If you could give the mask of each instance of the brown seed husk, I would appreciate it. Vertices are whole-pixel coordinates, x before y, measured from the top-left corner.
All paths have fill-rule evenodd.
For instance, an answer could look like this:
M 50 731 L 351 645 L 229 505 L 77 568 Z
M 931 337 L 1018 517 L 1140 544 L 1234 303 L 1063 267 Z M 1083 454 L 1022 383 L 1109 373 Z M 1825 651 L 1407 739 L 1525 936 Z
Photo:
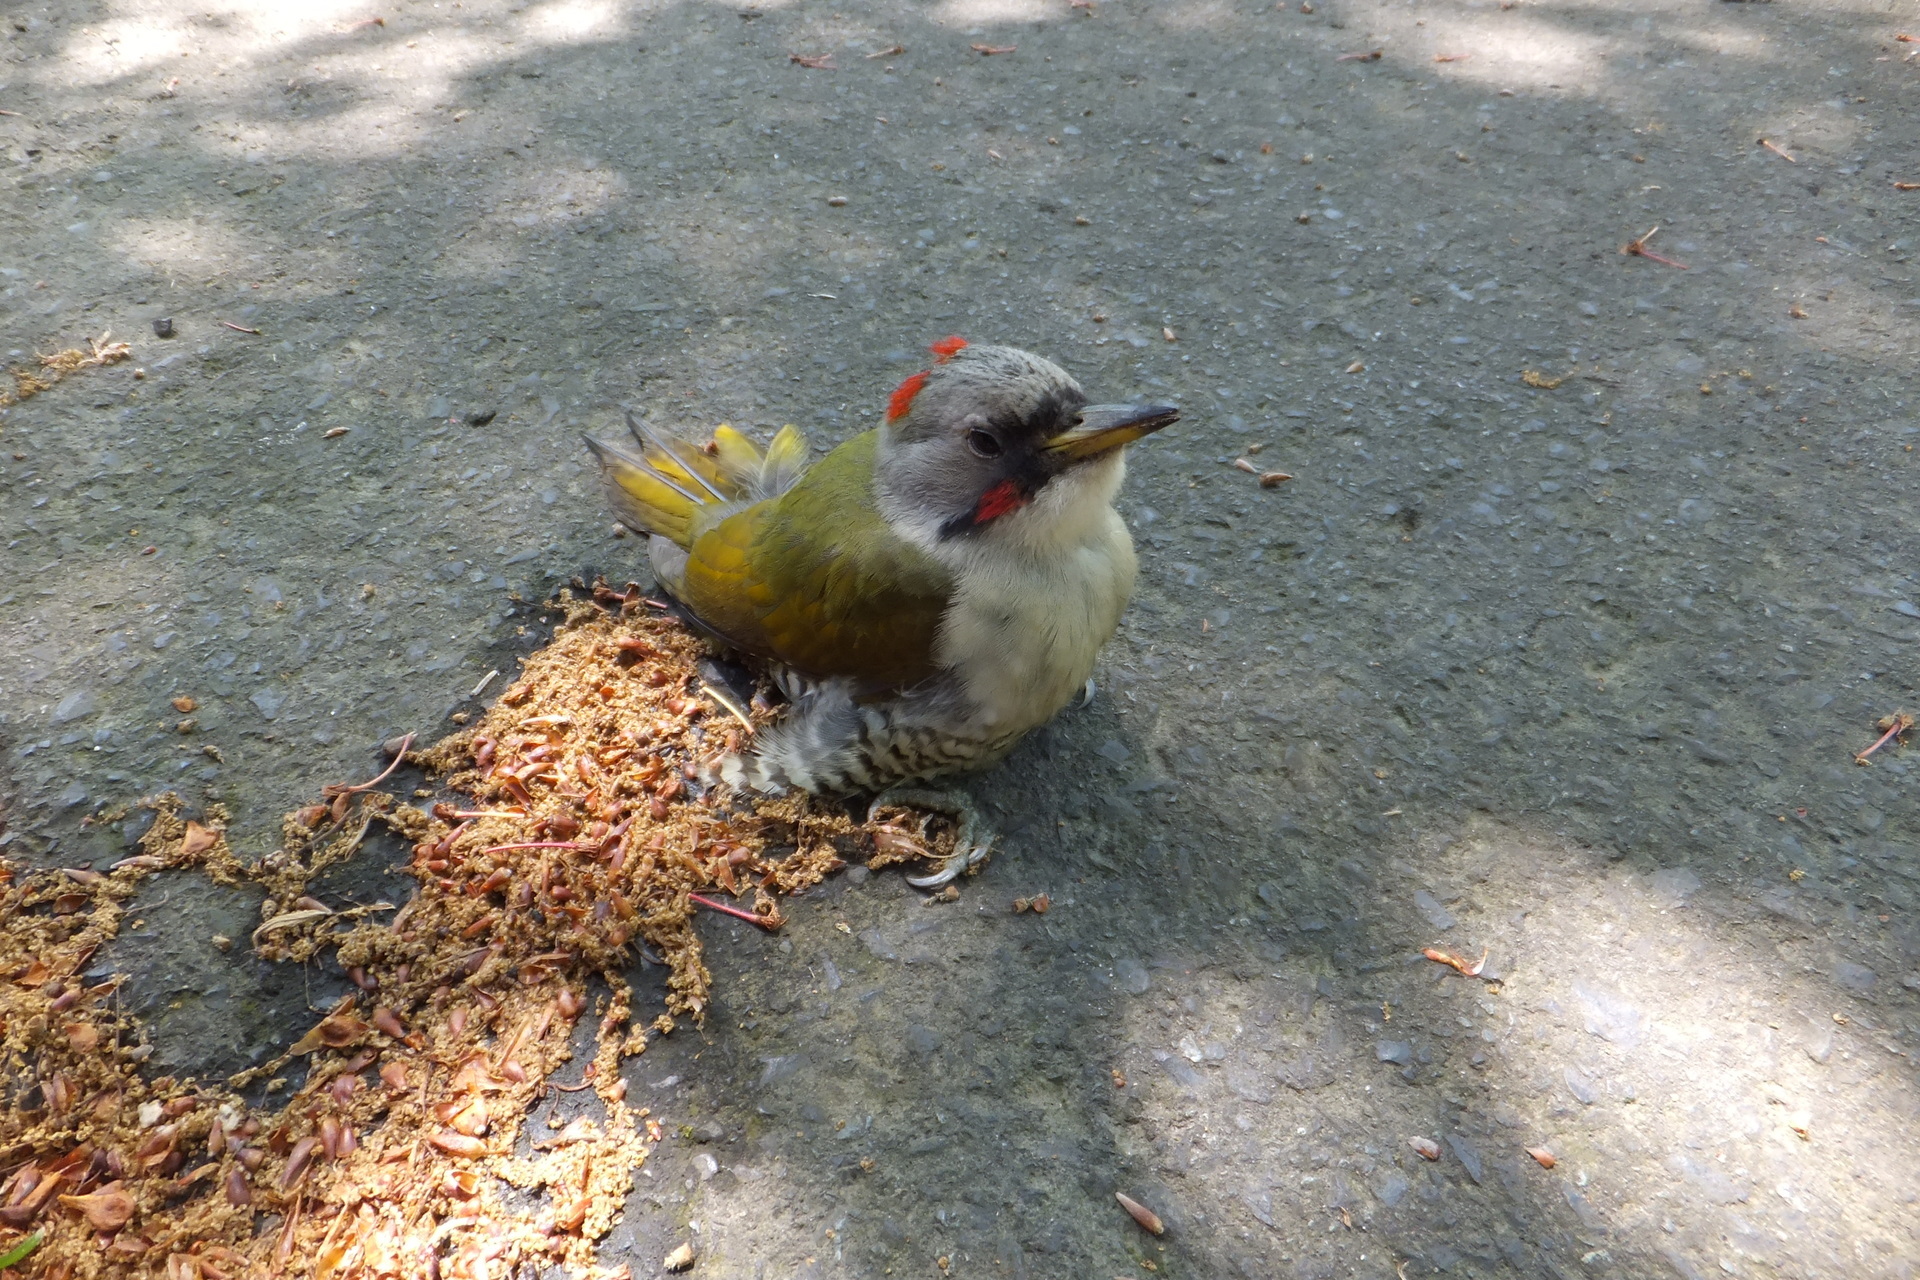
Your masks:
M 1159 1216 L 1142 1204 L 1123 1193 L 1115 1192 L 1115 1199 L 1142 1228 L 1156 1236 L 1164 1234 L 1165 1226 Z

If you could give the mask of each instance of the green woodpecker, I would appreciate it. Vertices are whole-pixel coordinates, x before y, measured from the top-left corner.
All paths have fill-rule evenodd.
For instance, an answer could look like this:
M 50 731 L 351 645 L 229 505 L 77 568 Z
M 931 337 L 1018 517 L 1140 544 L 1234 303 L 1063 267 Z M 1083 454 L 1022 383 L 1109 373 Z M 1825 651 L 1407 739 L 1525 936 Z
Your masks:
M 619 520 L 650 538 L 650 557 L 657 579 L 707 631 L 740 653 L 766 662 L 792 706 L 781 722 L 757 736 L 752 752 L 720 760 L 714 774 L 735 787 L 757 791 L 866 792 L 993 764 L 1082 690 L 1129 597 L 1137 569 L 1130 537 L 1111 503 L 1123 479 L 1125 445 L 1177 420 L 1178 410 L 1166 406 L 1090 405 L 1078 384 L 1056 364 L 1025 351 L 948 339 L 933 345 L 936 361 L 894 390 L 879 428 L 853 437 L 808 468 L 805 441 L 790 425 L 775 436 L 765 454 L 727 426 L 701 447 L 629 418 L 633 444 L 588 439 Z

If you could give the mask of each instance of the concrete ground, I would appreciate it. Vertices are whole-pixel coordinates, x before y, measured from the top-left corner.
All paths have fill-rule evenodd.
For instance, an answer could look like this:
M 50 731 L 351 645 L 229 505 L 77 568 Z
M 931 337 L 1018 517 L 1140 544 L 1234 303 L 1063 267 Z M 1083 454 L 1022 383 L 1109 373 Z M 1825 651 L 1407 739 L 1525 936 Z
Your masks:
M 639 544 L 613 537 L 578 437 L 634 407 L 685 427 L 802 425 L 821 446 L 867 426 L 927 342 L 950 332 L 1048 353 L 1103 398 L 1173 399 L 1187 420 L 1136 450 L 1124 503 L 1144 572 L 1094 699 L 969 786 L 1003 831 L 1003 851 L 954 905 L 927 907 L 894 875 L 840 877 L 776 939 L 711 920 L 715 1016 L 631 1062 L 635 1092 L 671 1129 L 604 1255 L 646 1277 L 686 1238 L 708 1277 L 1912 1277 L 1919 1268 L 1920 855 L 1906 747 L 1854 764 L 1882 716 L 1916 707 L 1915 237 L 1920 231 L 1920 14 L 1910 0 L 1387 0 L 828 3 L 16 0 L 0 7 L 0 352 L 11 366 L 111 329 L 133 355 L 0 413 L 0 780 L 6 857 L 44 866 L 119 855 L 130 826 L 82 821 L 164 787 L 232 806 L 241 850 L 270 851 L 281 812 L 369 766 L 394 732 L 437 732 L 484 675 L 540 641 L 538 602 L 575 574 L 643 576 Z M 122 952 L 171 1070 L 227 1071 L 290 1037 L 337 977 L 267 971 L 204 940 L 245 925 L 257 904 L 182 878 L 156 894 Z M 1476 980 L 1421 957 L 1429 945 L 1489 960 Z M 1167 1219 L 1155 1240 L 1118 1210 L 1119 1189 Z M 1044 889 L 1051 913 L 1013 915 L 1009 900 Z M 197 729 L 176 733 L 176 695 L 198 698 Z M 1266 490 L 1234 460 L 1297 477 Z

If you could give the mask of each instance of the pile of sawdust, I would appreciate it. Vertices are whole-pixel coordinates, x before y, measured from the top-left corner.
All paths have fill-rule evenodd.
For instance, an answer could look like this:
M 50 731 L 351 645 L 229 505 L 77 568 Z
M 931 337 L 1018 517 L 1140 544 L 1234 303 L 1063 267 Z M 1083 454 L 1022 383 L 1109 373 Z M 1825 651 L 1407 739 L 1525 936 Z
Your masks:
M 779 926 L 778 895 L 804 892 L 854 856 L 876 866 L 945 851 L 921 829 L 863 825 L 799 796 L 730 810 L 694 800 L 686 784 L 707 754 L 737 747 L 769 711 L 733 708 L 697 679 L 698 642 L 667 618 L 634 615 L 640 598 L 599 589 L 607 608 L 562 598 L 566 621 L 477 724 L 408 759 L 446 777 L 448 797 L 420 809 L 370 785 L 327 787 L 324 801 L 287 815 L 282 849 L 248 867 L 228 848 L 217 809 L 187 821 L 176 796 L 161 797 L 139 853 L 106 872 L 71 870 L 21 878 L 0 863 L 0 1069 L 15 1083 L 0 1112 L 0 1260 L 41 1238 L 23 1267 L 49 1280 L 144 1276 L 205 1280 L 273 1273 L 337 1280 L 388 1277 L 506 1278 L 524 1264 L 563 1263 L 578 1276 L 622 1276 L 596 1267 L 592 1242 L 609 1230 L 659 1129 L 657 1118 L 626 1106 L 618 1061 L 707 1007 L 710 979 L 692 923 L 696 893 L 748 894 L 757 923 Z M 115 977 L 89 989 L 76 975 L 118 928 L 127 901 L 150 872 L 191 865 L 223 881 L 262 883 L 269 893 L 252 944 L 261 956 L 305 962 L 331 948 L 361 991 L 330 1010 L 278 1059 L 217 1086 L 142 1075 L 141 1029 L 114 1010 Z M 379 906 L 340 913 L 305 893 L 315 874 L 352 855 L 375 823 L 412 841 L 419 892 L 384 924 L 365 918 Z M 519 1141 L 528 1113 L 555 1088 L 594 1089 L 605 1111 L 531 1144 Z M 668 1009 L 638 1028 L 623 972 L 642 943 L 670 966 Z M 284 1069 L 294 1056 L 310 1057 L 305 1084 L 279 1109 L 248 1107 L 237 1091 Z M 554 1085 L 576 1019 L 597 1012 L 597 1052 L 576 1086 Z M 599 978 L 609 994 L 590 1011 L 589 980 Z
M 0 408 L 16 404 L 57 385 L 60 381 L 83 368 L 107 366 L 128 358 L 132 349 L 126 342 L 109 342 L 110 333 L 98 340 L 89 339 L 90 352 L 72 348 L 48 355 L 37 356 L 39 368 L 35 370 L 16 369 L 7 371 L 14 384 L 11 389 L 0 385 Z

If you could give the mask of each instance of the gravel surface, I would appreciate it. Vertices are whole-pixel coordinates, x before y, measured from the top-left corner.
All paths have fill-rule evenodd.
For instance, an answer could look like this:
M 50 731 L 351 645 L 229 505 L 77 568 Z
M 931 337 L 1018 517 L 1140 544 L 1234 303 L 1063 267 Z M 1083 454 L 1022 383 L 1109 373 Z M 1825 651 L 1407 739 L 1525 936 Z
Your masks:
M 1914 358 L 1920 97 L 1911 2 L 1297 3 L 983 0 L 907 3 L 233 3 L 71 2 L 0 7 L 0 351 L 12 366 L 111 329 L 134 354 L 0 413 L 0 846 L 34 865 L 118 857 L 139 822 L 115 810 L 160 788 L 231 806 L 240 850 L 270 851 L 280 815 L 331 781 L 371 774 L 381 739 L 436 727 L 543 636 L 537 603 L 575 574 L 641 575 L 641 547 L 613 536 L 578 438 L 634 406 L 686 426 L 801 424 L 821 447 L 860 429 L 941 334 L 1026 345 L 1066 364 L 1097 397 L 1173 399 L 1187 420 L 1138 449 L 1124 501 L 1144 572 L 1094 699 L 968 786 L 1002 831 L 1001 853 L 953 904 L 927 906 L 894 875 L 840 877 L 777 938 L 712 920 L 715 1015 L 630 1062 L 634 1092 L 670 1129 L 605 1255 L 648 1277 L 685 1240 L 712 1276 L 1245 1277 L 1913 1277 L 1920 1256 L 1916 807 L 1903 747 L 1856 766 L 1880 716 L 1915 708 Z M 131 968 L 169 1070 L 230 1071 L 304 1028 L 339 976 L 269 971 L 207 939 L 244 935 L 257 904 L 184 876 L 165 881 L 105 970 Z M 1422 957 L 1430 945 L 1488 961 L 1476 979 Z M 1116 1189 L 1166 1220 L 1156 1240 L 1125 1217 Z M 345 896 L 383 892 L 381 849 Z M 1010 900 L 1046 890 L 1051 912 L 1014 915 Z M 1297 477 L 1266 489 L 1234 459 Z

